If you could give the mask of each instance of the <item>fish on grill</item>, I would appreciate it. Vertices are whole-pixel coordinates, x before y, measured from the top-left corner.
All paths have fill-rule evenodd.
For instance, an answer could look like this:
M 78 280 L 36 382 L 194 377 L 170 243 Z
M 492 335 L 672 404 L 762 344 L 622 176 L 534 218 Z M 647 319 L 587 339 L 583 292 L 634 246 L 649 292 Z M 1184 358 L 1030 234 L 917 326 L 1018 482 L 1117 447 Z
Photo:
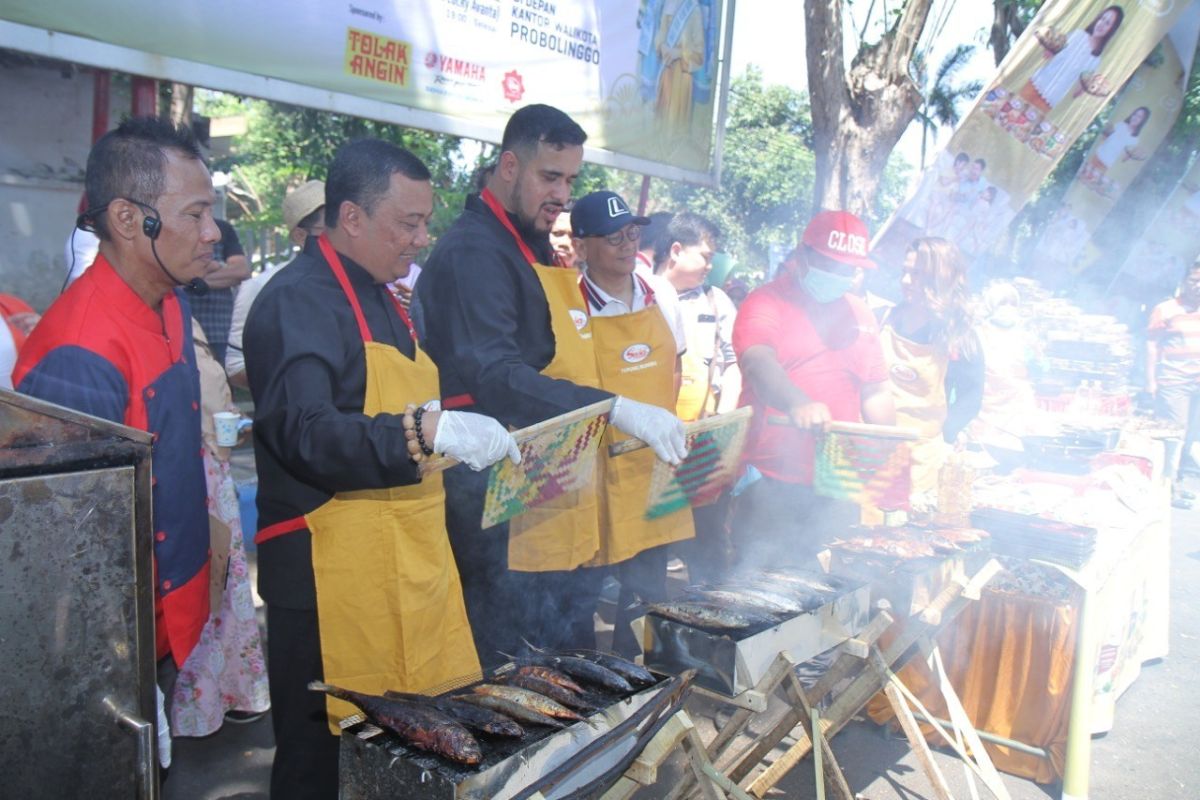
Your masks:
M 579 649 L 569 651 L 569 654 L 591 661 L 616 673 L 626 679 L 631 685 L 646 686 L 654 685 L 657 681 L 654 675 L 642 666 L 613 654 Z
M 591 712 L 597 710 L 575 693 L 558 685 L 534 676 L 517 673 L 495 678 L 506 684 L 531 691 L 544 696 L 564 706 L 578 711 Z
M 584 721 L 582 716 L 547 696 L 531 690 L 517 686 L 508 686 L 484 683 L 474 686 L 473 691 L 477 694 L 492 696 L 513 702 L 528 709 L 554 718 L 575 721 Z
M 559 729 L 566 728 L 566 724 L 550 716 L 527 708 L 513 701 L 492 695 L 480 694 L 462 694 L 451 696 L 453 701 L 476 705 L 499 713 L 523 723 L 537 725 Z
M 574 656 L 536 652 L 513 661 L 519 666 L 540 666 L 552 668 L 566 673 L 577 680 L 598 686 L 610 692 L 626 695 L 634 693 L 633 686 L 622 676 L 608 668 L 586 659 Z
M 463 764 L 471 765 L 480 763 L 482 754 L 479 744 L 466 728 L 448 716 L 428 706 L 351 691 L 318 681 L 308 683 L 309 690 L 325 693 L 355 705 L 375 724 L 392 732 L 414 747 L 434 753 Z
M 533 676 L 551 683 L 578 694 L 584 694 L 584 689 L 569 676 L 558 670 L 549 667 L 532 665 L 526 665 L 518 666 L 516 670 L 518 674 Z
M 761 573 L 761 578 L 788 587 L 793 590 L 809 593 L 836 594 L 840 592 L 845 588 L 840 581 L 829 576 L 816 576 L 809 573 L 789 572 L 782 570 L 767 570 Z
M 522 738 L 525 732 L 518 723 L 508 717 L 485 708 L 454 702 L 446 698 L 399 692 L 389 690 L 384 692 L 384 697 L 394 699 L 428 705 L 445 714 L 469 729 L 495 736 Z
M 682 600 L 680 601 L 651 604 L 647 608 L 654 614 L 694 627 L 731 631 L 744 629 L 766 624 L 773 625 L 778 622 L 774 617 L 743 607 L 731 607 L 715 603 Z

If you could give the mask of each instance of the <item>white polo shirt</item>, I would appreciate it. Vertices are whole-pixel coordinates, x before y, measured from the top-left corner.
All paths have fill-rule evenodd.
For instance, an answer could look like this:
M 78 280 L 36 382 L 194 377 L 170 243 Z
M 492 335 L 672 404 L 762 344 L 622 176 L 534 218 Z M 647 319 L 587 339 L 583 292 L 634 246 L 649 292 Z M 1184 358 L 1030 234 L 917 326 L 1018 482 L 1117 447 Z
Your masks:
M 678 355 L 686 351 L 687 343 L 681 306 L 675 289 L 666 280 L 654 275 L 644 276 L 635 273 L 632 277 L 634 289 L 631 307 L 619 299 L 610 295 L 589 279 L 585 264 L 582 270 L 583 287 L 591 315 L 607 317 L 619 316 L 642 310 L 649 305 L 656 305 L 664 317 L 676 342 Z

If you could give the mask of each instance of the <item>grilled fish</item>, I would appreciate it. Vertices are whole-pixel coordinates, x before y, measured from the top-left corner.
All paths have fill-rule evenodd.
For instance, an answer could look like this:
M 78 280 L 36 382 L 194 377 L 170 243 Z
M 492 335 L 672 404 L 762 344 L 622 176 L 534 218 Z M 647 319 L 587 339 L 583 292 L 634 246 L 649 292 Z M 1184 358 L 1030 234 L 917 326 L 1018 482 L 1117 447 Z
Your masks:
M 545 666 L 562 671 L 574 678 L 603 688 L 610 692 L 628 694 L 633 693 L 633 687 L 625 678 L 610 669 L 588 660 L 574 656 L 535 653 L 515 661 L 519 665 Z
M 583 717 L 565 706 L 538 692 L 516 686 L 508 686 L 484 683 L 473 687 L 474 693 L 488 695 L 511 701 L 529 709 L 552 717 L 574 721 L 583 721 Z
M 479 744 L 465 728 L 446 715 L 434 709 L 409 702 L 355 692 L 317 681 L 308 683 L 309 690 L 323 692 L 355 705 L 374 723 L 394 733 L 406 742 L 416 747 L 464 764 L 472 765 L 480 762 L 482 754 Z
M 718 630 L 740 630 L 766 623 L 775 624 L 774 618 L 766 615 L 758 614 L 748 609 L 727 607 L 714 603 L 687 601 L 651 604 L 648 609 L 658 615 L 690 626 Z
M 456 702 L 466 703 L 482 707 L 499 713 L 523 723 L 545 726 L 561 729 L 567 727 L 565 723 L 545 714 L 527 708 L 515 702 L 497 696 L 481 694 L 454 695 L 451 699 Z
M 452 702 L 448 698 L 435 697 L 391 691 L 386 691 L 383 697 L 422 704 L 426 704 L 447 715 L 467 728 L 495 736 L 518 738 L 524 736 L 524 731 L 517 722 L 506 716 L 481 707 Z
M 530 665 L 525 665 L 517 667 L 517 673 L 532 676 L 552 683 L 570 691 L 580 694 L 584 692 L 583 688 L 564 673 L 549 667 Z
M 570 654 L 595 663 L 612 671 L 624 678 L 632 685 L 649 686 L 655 684 L 657 681 L 653 674 L 640 665 L 628 660 L 612 654 L 586 650 L 571 650 Z
M 529 675 L 516 673 L 497 679 L 506 684 L 531 691 L 544 696 L 566 707 L 585 712 L 596 710 L 583 699 L 583 698 L 571 691 L 548 681 Z
M 723 587 L 719 589 L 688 589 L 688 599 L 703 603 L 724 604 L 728 606 L 748 606 L 759 609 L 764 613 L 781 615 L 799 613 L 798 602 L 786 598 L 779 601 L 773 600 L 766 596 L 761 596 L 746 590 Z

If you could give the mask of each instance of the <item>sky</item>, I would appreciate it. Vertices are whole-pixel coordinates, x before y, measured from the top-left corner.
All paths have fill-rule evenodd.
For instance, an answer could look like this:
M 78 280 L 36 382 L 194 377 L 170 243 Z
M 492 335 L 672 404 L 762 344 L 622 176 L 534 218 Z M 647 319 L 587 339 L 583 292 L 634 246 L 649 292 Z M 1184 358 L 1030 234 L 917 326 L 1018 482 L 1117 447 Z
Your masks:
M 736 3 L 732 49 L 733 76 L 741 75 L 751 63 L 760 68 L 767 83 L 784 85 L 807 92 L 805 57 L 803 1 L 799 0 L 740 0 Z M 970 63 L 957 76 L 962 81 L 977 79 L 987 82 L 996 71 L 991 51 L 986 48 L 987 29 L 991 24 L 992 4 L 983 0 L 935 0 L 921 44 L 934 40 L 930 63 L 936 66 L 957 43 L 976 44 L 976 50 Z M 920 125 L 914 122 L 906 132 L 897 149 L 914 168 L 914 179 L 920 159 Z M 856 15 L 855 28 L 860 29 L 868 7 L 899 7 L 900 0 L 872 3 L 867 0 L 858 0 L 850 6 L 852 16 Z M 928 147 L 927 162 L 949 138 L 951 130 L 943 129 Z M 847 47 L 856 44 L 847 23 Z M 935 38 L 935 23 L 941 20 L 945 22 Z M 964 117 L 971 104 L 963 104 L 960 109 Z M 852 50 L 845 59 L 849 64 Z

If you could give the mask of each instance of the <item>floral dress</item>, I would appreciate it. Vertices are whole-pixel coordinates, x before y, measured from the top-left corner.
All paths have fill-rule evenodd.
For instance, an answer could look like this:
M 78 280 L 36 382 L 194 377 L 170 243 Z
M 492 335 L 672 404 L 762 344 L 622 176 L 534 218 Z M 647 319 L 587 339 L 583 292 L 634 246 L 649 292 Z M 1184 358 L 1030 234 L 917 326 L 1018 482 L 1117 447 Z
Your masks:
M 214 544 L 214 559 L 223 562 L 227 551 L 227 567 L 214 562 L 213 574 L 225 574 L 224 585 L 215 587 L 213 611 L 197 644 L 179 672 L 174 689 L 170 723 L 174 736 L 203 737 L 220 729 L 226 711 L 265 712 L 269 707 L 267 673 L 250 582 L 250 574 L 244 547 L 237 494 L 228 459 L 228 448 L 217 447 L 212 426 L 213 412 L 234 409 L 223 369 L 213 360 L 199 326 L 194 324 L 202 397 L 209 520 Z

